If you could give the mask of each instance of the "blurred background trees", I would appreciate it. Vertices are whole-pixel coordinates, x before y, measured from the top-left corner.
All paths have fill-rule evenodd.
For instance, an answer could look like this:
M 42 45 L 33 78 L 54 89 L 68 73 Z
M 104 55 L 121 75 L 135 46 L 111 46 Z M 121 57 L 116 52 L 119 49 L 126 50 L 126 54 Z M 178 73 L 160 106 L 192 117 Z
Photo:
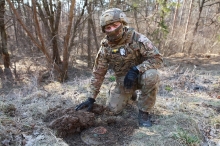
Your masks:
M 1 16 L 1 27 L 3 23 L 8 36 L 6 40 L 0 39 L 5 43 L 12 57 L 26 57 L 28 56 L 33 58 L 37 61 L 41 61 L 40 65 L 47 66 L 47 70 L 55 70 L 58 74 L 60 80 L 63 81 L 67 78 L 67 71 L 75 62 L 76 57 L 79 56 L 86 59 L 87 65 L 90 69 L 94 63 L 94 59 L 99 47 L 99 42 L 104 36 L 99 25 L 99 18 L 103 11 L 111 7 L 116 7 L 122 9 L 128 17 L 129 21 L 129 26 L 134 28 L 148 37 L 159 49 L 162 54 L 166 57 L 177 53 L 181 53 L 192 56 L 199 53 L 203 54 L 206 53 L 220 54 L 220 0 L 148 0 L 144 1 L 140 0 L 68 0 L 6 0 L 4 17 Z M 10 65 L 15 68 L 16 58 Z M 41 62 L 45 59 L 45 63 Z
M 10 60 L 10 59 L 7 47 L 7 37 L 5 25 L 4 12 L 5 14 L 5 2 L 4 0 L 0 0 L 0 55 L 1 57 L 5 68 L 9 68 Z

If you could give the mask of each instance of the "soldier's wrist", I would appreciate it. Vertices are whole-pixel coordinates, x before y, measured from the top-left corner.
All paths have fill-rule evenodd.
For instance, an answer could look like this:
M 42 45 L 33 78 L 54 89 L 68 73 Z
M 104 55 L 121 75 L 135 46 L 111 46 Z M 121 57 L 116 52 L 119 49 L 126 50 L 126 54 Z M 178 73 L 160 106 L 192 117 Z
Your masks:
M 135 66 L 136 68 L 139 72 L 140 74 L 141 72 L 141 71 L 139 67 L 140 66 Z
M 89 101 L 94 103 L 96 101 L 95 98 L 89 97 L 88 98 Z

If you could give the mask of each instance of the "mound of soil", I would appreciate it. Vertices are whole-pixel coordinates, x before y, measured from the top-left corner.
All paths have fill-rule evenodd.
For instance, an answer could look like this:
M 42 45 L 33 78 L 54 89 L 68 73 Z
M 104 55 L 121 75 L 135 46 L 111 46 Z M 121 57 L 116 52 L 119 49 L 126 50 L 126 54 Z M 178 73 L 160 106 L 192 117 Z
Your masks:
M 99 114 L 103 113 L 105 107 L 95 104 L 92 110 L 92 112 L 89 112 L 85 111 L 86 109 L 78 111 L 75 111 L 75 109 L 71 107 L 72 108 L 64 108 L 58 107 L 51 109 L 50 108 L 47 112 L 47 115 L 45 116 L 44 121 L 48 123 L 48 127 L 49 127 L 52 129 L 56 130 L 58 135 L 63 137 L 76 132 L 79 132 L 84 129 L 93 126 L 95 123 L 95 114 Z
M 129 141 L 130 138 L 135 129 L 139 128 L 138 127 L 136 116 L 131 114 L 130 113 L 128 107 L 126 110 L 128 113 L 123 113 L 120 115 L 115 116 L 113 115 L 109 115 L 108 110 L 104 107 L 95 103 L 91 112 L 86 112 L 86 108 L 82 110 L 76 112 L 74 108 L 66 108 L 58 107 L 48 110 L 43 122 L 46 122 L 48 127 L 56 131 L 57 136 L 64 138 L 66 142 L 72 145 L 85 145 L 83 144 L 92 145 L 113 145 L 119 143 L 123 144 L 125 141 Z M 77 137 L 76 134 L 81 134 Z M 127 118 L 129 114 L 129 119 Z

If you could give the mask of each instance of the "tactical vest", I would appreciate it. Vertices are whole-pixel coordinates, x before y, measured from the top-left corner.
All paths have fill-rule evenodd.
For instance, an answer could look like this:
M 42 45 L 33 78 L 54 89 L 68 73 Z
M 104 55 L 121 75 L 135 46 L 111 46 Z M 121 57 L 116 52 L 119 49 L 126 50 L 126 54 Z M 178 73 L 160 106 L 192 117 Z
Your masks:
M 112 68 L 114 70 L 116 77 L 125 76 L 129 69 L 133 66 L 140 64 L 140 62 L 141 56 L 139 51 L 140 45 L 138 41 L 138 37 L 135 33 L 134 29 L 128 28 L 125 33 L 121 41 L 116 44 L 110 44 L 106 39 L 104 40 L 106 41 L 102 42 L 104 54 L 105 54 L 105 58 L 107 59 L 109 64 Z

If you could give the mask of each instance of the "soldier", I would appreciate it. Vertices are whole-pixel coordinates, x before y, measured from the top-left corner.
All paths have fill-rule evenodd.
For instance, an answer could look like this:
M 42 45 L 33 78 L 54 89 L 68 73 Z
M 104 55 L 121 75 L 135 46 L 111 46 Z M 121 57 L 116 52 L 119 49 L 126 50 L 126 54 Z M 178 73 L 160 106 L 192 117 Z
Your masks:
M 139 33 L 133 29 L 127 27 L 128 22 L 125 14 L 120 9 L 116 8 L 111 8 L 103 13 L 100 18 L 100 25 L 101 23 L 102 32 L 106 34 L 106 36 L 101 42 L 101 46 L 96 57 L 95 63 L 93 69 L 93 75 L 91 81 L 91 93 L 88 99 L 77 106 L 76 105 L 76 110 L 79 110 L 85 107 L 88 107 L 87 111 L 91 110 L 103 81 L 109 65 L 113 66 L 113 71 L 115 72 L 116 80 L 116 85 L 111 87 L 107 95 L 107 106 L 110 110 L 116 114 L 120 113 L 126 105 L 128 101 L 132 96 L 136 89 L 141 89 L 141 94 L 138 100 L 139 115 L 138 117 L 140 126 L 148 127 L 152 126 L 149 113 L 155 104 L 159 83 L 159 77 L 157 69 L 163 66 L 163 60 L 161 55 L 158 50 L 147 37 Z

